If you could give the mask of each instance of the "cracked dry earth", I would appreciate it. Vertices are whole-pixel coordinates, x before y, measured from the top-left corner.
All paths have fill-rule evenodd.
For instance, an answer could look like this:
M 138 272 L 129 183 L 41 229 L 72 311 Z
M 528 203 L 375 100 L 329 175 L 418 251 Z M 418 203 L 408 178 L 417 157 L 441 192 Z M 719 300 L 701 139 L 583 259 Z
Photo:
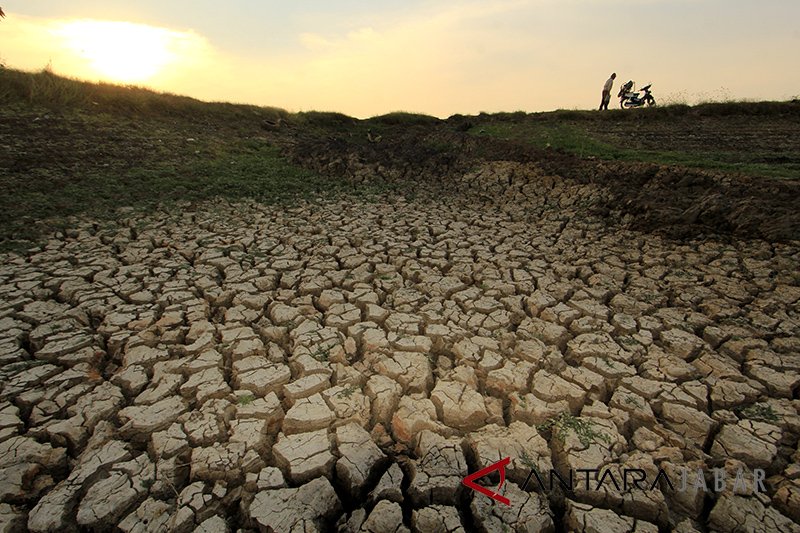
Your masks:
M 737 241 L 676 242 L 607 225 L 582 211 L 582 198 L 601 193 L 587 186 L 551 185 L 546 198 L 490 203 L 458 198 L 303 203 L 294 207 L 222 202 L 142 215 L 123 211 L 114 227 L 84 221 L 24 256 L 4 256 L 0 280 L 0 529 L 36 531 L 342 531 L 346 532 L 565 531 L 591 532 L 800 531 L 800 400 L 799 244 Z M 658 468 L 673 474 L 688 466 L 691 489 L 680 493 L 661 482 L 652 490 L 618 489 L 608 482 L 600 490 L 521 490 L 532 466 L 542 472 L 583 468 L 641 468 L 653 479 Z M 694 485 L 699 468 L 710 476 L 712 468 L 766 470 L 767 493 L 731 489 L 706 494 Z M 502 493 L 512 502 L 509 508 L 463 487 L 461 478 L 506 456 L 511 459 Z

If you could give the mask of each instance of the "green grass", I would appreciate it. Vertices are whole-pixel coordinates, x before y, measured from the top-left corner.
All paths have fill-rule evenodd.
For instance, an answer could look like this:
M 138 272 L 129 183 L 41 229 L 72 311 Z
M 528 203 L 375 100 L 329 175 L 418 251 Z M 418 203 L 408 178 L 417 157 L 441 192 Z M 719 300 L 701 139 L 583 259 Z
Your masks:
M 300 125 L 326 127 L 333 127 L 350 126 L 357 123 L 357 119 L 338 112 L 331 112 L 309 111 L 307 112 L 301 112 L 296 114 L 291 117 L 292 122 Z
M 311 357 L 320 362 L 325 362 L 329 361 L 330 353 L 330 347 L 319 346 L 312 354 L 311 352 Z
M 772 117 L 777 116 L 800 117 L 800 101 L 791 100 L 789 101 L 736 101 L 708 102 L 691 105 L 677 103 L 633 110 L 623 110 L 613 107 L 607 112 L 600 113 L 594 110 L 560 109 L 555 111 L 526 114 L 521 112 L 513 113 L 501 113 L 485 116 L 504 120 L 524 120 L 530 118 L 564 121 L 565 120 L 591 122 L 636 122 L 644 120 L 657 120 L 684 117 L 700 118 L 742 116 L 755 116 Z
M 602 140 L 593 135 L 585 123 L 575 122 L 564 123 L 552 120 L 540 121 L 494 122 L 476 125 L 469 132 L 474 135 L 528 143 L 538 148 L 559 150 L 585 158 L 633 162 L 641 162 L 699 168 L 774 178 L 800 178 L 800 154 L 785 154 L 798 163 L 778 164 L 763 162 L 764 154 L 756 152 L 686 151 L 649 150 L 620 147 L 610 142 Z M 569 112 L 568 117 L 573 118 L 578 115 L 590 112 Z M 625 112 L 616 115 L 632 114 L 636 112 Z
M 255 400 L 255 396 L 252 394 L 248 394 L 240 396 L 239 396 L 237 400 L 239 405 L 244 406 L 246 406 L 252 404 Z
M 345 398 L 349 398 L 359 389 L 354 385 L 347 385 L 349 386 L 343 388 L 335 394 L 338 396 L 341 396 Z
M 587 447 L 593 444 L 602 442 L 610 446 L 611 442 L 610 437 L 606 434 L 595 429 L 595 423 L 591 420 L 578 418 L 565 411 L 558 415 L 549 419 L 545 422 L 536 426 L 538 430 L 546 432 L 551 431 L 553 436 L 563 441 L 569 433 L 573 431 L 583 446 Z
M 37 72 L 27 72 L 11 69 L 0 68 L 0 105 L 5 106 L 16 103 L 21 103 L 56 111 L 82 109 L 94 112 L 106 112 L 140 117 L 147 116 L 193 119 L 199 121 L 211 119 L 252 118 L 275 120 L 279 118 L 287 119 L 291 116 L 285 109 L 216 102 L 205 102 L 188 97 L 165 93 L 159 93 L 142 87 L 117 85 L 108 83 L 91 83 L 60 76 L 47 69 Z
M 233 200 L 247 198 L 269 203 L 277 203 L 352 195 L 368 198 L 392 191 L 396 187 L 377 181 L 369 185 L 355 186 L 345 180 L 324 177 L 285 160 L 262 126 L 280 118 L 297 125 L 355 121 L 343 115 L 328 113 L 308 113 L 293 115 L 276 108 L 201 102 L 190 98 L 158 93 L 140 88 L 88 83 L 60 77 L 48 72 L 28 73 L 0 68 L 0 202 L 0 250 L 23 250 L 49 233 L 66 227 L 71 216 L 87 216 L 102 220 L 115 220 L 118 207 L 148 210 L 160 207 L 170 208 L 178 201 L 196 202 L 221 197 Z
M 73 178 L 63 176 L 57 169 L 41 168 L 33 169 L 23 176 L 0 175 L 0 185 L 6 192 L 0 199 L 0 229 L 5 237 L 13 235 L 18 239 L 34 239 L 37 233 L 36 221 L 55 220 L 82 214 L 101 217 L 112 217 L 116 209 L 122 205 L 145 209 L 180 201 L 200 201 L 219 196 L 233 199 L 250 198 L 270 203 L 287 201 L 299 197 L 310 198 L 315 195 L 349 191 L 344 182 L 327 179 L 292 165 L 280 157 L 277 149 L 260 140 L 244 140 L 217 147 L 215 157 L 178 158 L 173 156 L 158 160 L 145 161 L 142 165 L 108 171 L 92 169 Z M 58 194 L 53 194 L 54 185 L 58 188 Z
M 779 422 L 779 418 L 773 409 L 771 405 L 763 403 L 758 403 L 747 407 L 737 409 L 741 416 L 748 419 L 770 423 Z
M 442 121 L 435 117 L 428 115 L 397 111 L 367 119 L 366 122 L 371 124 L 394 125 L 403 125 L 407 126 L 414 125 L 421 125 L 426 126 L 438 124 Z

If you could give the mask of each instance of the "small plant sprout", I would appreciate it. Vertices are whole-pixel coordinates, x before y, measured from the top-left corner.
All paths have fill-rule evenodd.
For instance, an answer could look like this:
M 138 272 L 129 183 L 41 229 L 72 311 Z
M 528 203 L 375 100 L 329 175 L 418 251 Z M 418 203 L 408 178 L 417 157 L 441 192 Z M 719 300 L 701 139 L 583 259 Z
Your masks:
M 535 471 L 539 473 L 535 460 L 528 454 L 527 450 L 522 450 L 521 455 L 520 453 L 519 461 L 529 469 Z
M 779 418 L 778 414 L 774 411 L 771 405 L 764 403 L 758 403 L 747 407 L 738 409 L 738 413 L 745 418 L 752 420 L 772 423 L 777 422 Z
M 632 396 L 626 396 L 624 401 L 628 404 L 640 409 L 644 407 L 642 404 L 636 397 Z
M 255 399 L 254 395 L 252 394 L 247 394 L 238 397 L 238 404 L 242 406 L 246 406 L 251 404 Z
M 582 444 L 587 447 L 600 441 L 611 445 L 611 439 L 607 434 L 597 431 L 593 421 L 579 418 L 574 416 L 568 412 L 565 411 L 536 426 L 541 431 L 552 431 L 552 435 L 560 440 L 564 440 L 570 431 L 574 432 Z
M 354 385 L 351 384 L 343 388 L 335 394 L 338 396 L 341 396 L 345 398 L 350 398 L 358 389 L 359 388 Z
M 528 408 L 528 403 L 527 396 L 520 396 L 520 398 L 519 405 L 523 408 L 521 409 L 527 410 Z
M 317 350 L 312 353 L 311 356 L 318 361 L 323 362 L 328 362 L 330 355 L 330 347 L 319 346 Z
M 615 367 L 615 365 L 613 361 L 606 357 L 603 357 L 602 360 L 605 365 L 609 368 L 614 369 Z

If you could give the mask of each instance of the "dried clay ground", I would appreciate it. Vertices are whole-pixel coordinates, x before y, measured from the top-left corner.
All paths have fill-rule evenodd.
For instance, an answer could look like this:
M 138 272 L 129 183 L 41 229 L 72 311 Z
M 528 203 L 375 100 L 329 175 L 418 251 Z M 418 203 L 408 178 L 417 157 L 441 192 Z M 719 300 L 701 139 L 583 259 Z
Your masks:
M 0 286 L 0 531 L 36 531 L 515 532 L 800 531 L 800 217 L 798 213 L 800 104 L 735 104 L 594 114 L 575 112 L 434 118 L 398 114 L 362 121 L 324 112 L 292 115 L 276 110 L 213 104 L 5 71 L 0 78 L 0 176 L 3 198 Z M 617 477 L 624 468 L 644 470 L 652 484 L 660 469 L 679 483 L 685 467 L 690 488 L 683 492 L 661 481 L 651 488 L 576 484 L 572 490 L 522 487 L 530 472 L 610 469 Z M 511 501 L 508 507 L 463 487 L 464 476 L 508 456 L 511 460 L 501 493 Z M 728 485 L 714 492 L 714 468 L 729 472 Z M 766 493 L 753 493 L 753 474 L 764 470 Z M 738 470 L 746 477 L 744 487 L 732 487 Z

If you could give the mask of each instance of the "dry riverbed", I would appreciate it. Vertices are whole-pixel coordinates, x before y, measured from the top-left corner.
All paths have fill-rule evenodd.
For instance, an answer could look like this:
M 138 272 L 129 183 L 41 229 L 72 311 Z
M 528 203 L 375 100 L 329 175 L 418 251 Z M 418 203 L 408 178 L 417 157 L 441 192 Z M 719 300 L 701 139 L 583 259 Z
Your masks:
M 0 529 L 41 531 L 118 528 L 124 531 L 562 531 L 800 531 L 800 400 L 800 243 L 737 239 L 678 241 L 609 224 L 589 214 L 586 200 L 607 194 L 592 185 L 550 181 L 520 187 L 504 196 L 324 201 L 285 206 L 217 201 L 142 214 L 122 210 L 115 224 L 78 221 L 25 255 L 3 255 L 0 284 Z M 614 467 L 669 472 L 766 471 L 766 494 L 731 489 L 720 492 L 622 489 L 607 483 L 599 490 L 549 491 L 519 489 L 533 467 L 540 471 Z M 509 508 L 463 487 L 461 478 L 504 457 L 512 457 L 502 493 L 512 501 Z

